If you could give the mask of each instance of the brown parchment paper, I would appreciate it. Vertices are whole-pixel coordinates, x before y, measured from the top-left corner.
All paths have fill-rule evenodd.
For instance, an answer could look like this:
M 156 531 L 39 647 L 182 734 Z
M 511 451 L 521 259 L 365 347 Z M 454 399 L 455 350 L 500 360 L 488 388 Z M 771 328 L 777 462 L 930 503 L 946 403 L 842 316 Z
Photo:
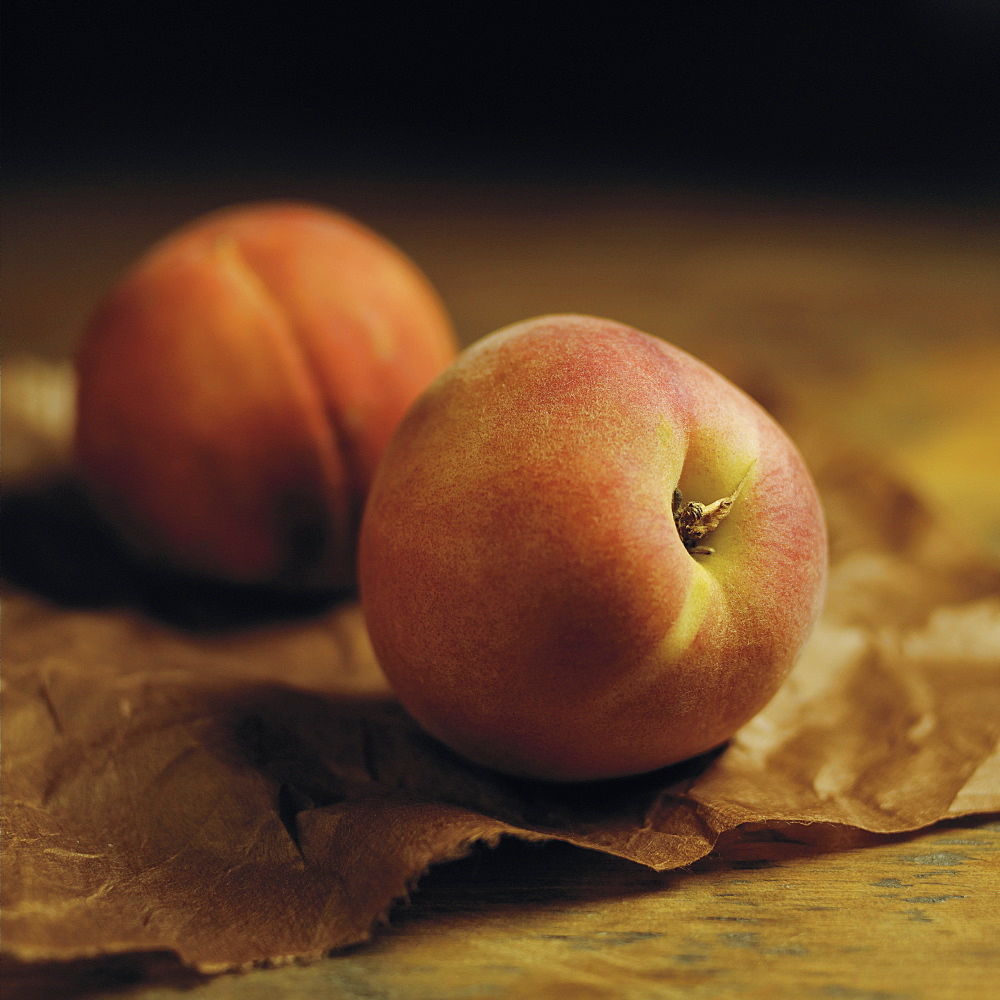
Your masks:
M 819 840 L 848 828 L 883 833 L 912 830 L 946 818 L 1000 809 L 1000 567 L 963 550 L 935 524 L 911 493 L 869 458 L 817 441 L 807 447 L 831 523 L 832 571 L 826 612 L 799 664 L 777 698 L 723 749 L 677 767 L 623 781 L 567 787 L 515 781 L 466 763 L 421 733 L 394 702 L 372 656 L 358 606 L 351 600 L 311 608 L 158 576 L 136 566 L 89 514 L 65 467 L 67 374 L 28 367 L 5 375 L 5 439 L 3 668 L 3 952 L 23 963 L 144 952 L 168 952 L 200 972 L 311 957 L 363 940 L 428 866 L 504 836 L 566 841 L 665 871 L 707 855 L 723 834 L 745 825 L 803 824 Z

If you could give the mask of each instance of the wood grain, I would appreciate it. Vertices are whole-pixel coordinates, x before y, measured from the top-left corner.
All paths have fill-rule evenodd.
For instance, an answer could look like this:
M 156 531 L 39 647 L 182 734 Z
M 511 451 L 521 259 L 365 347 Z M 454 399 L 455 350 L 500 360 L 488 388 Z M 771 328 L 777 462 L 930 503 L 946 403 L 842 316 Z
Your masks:
M 162 961 L 153 967 L 154 984 L 135 986 L 126 994 L 135 1000 L 209 1000 L 334 997 L 352 1000 L 456 1000 L 475 997 L 552 998 L 796 997 L 805 1000 L 984 1000 L 993 995 L 1000 952 L 997 918 L 1000 906 L 1000 821 L 947 823 L 913 836 L 885 838 L 849 836 L 837 852 L 819 852 L 793 835 L 765 831 L 738 837 L 689 870 L 662 875 L 612 858 L 557 845 L 534 846 L 511 842 L 433 871 L 371 944 L 309 965 L 263 970 L 199 981 Z M 124 961 L 108 966 L 78 967 L 71 982 L 52 971 L 21 982 L 72 989 L 95 1000 L 113 1000 L 130 978 L 150 973 L 141 963 Z

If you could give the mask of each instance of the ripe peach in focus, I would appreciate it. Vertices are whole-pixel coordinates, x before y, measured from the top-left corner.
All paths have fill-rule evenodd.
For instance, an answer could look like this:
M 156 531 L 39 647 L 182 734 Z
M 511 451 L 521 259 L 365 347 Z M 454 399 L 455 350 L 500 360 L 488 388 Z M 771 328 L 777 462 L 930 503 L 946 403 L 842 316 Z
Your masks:
M 198 574 L 234 582 L 299 587 L 343 587 L 353 582 L 357 530 L 366 493 L 385 446 L 410 403 L 454 357 L 456 347 L 450 321 L 430 282 L 402 252 L 356 221 L 320 208 L 292 203 L 264 203 L 223 210 L 197 220 L 158 243 L 121 280 L 100 305 L 86 329 L 77 357 L 79 388 L 75 451 L 82 477 L 98 505 L 143 555 Z
M 697 755 L 724 742 L 770 700 L 791 667 L 820 610 L 827 576 L 824 516 L 808 470 L 788 436 L 755 402 L 703 363 L 663 341 L 605 319 L 550 315 L 506 328 L 473 345 L 418 399 L 390 443 L 372 488 L 362 526 L 359 566 L 362 605 L 376 654 L 404 707 L 427 731 L 467 757 L 505 772 L 553 780 L 601 779 L 645 772 Z

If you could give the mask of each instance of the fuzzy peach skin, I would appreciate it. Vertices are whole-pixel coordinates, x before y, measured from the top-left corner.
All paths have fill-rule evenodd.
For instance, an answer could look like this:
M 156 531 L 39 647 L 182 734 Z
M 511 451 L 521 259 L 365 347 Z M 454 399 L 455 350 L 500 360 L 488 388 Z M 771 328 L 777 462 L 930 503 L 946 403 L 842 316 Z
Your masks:
M 75 452 L 82 477 L 100 507 L 144 555 L 195 573 L 241 583 L 302 587 L 342 587 L 353 583 L 357 534 L 363 502 L 377 464 L 394 429 L 413 400 L 454 357 L 457 349 L 449 317 L 429 281 L 400 251 L 358 222 L 320 207 L 291 203 L 263 203 L 235 207 L 202 217 L 156 244 L 114 287 L 92 317 L 76 356 L 79 387 Z
M 419 398 L 390 443 L 368 499 L 360 540 L 359 576 L 363 609 L 376 654 L 402 704 L 427 731 L 470 759 L 516 775 L 568 782 L 637 774 L 680 761 L 721 744 L 765 705 L 785 677 L 820 611 L 825 588 L 827 547 L 823 514 L 809 473 L 790 439 L 756 403 L 704 363 L 662 341 L 606 319 L 550 315 L 505 328 L 473 345 Z M 671 497 L 678 483 L 686 499 L 708 502 L 730 495 L 746 475 L 746 482 L 727 519 L 704 540 L 716 553 L 693 556 L 681 541 L 672 516 Z

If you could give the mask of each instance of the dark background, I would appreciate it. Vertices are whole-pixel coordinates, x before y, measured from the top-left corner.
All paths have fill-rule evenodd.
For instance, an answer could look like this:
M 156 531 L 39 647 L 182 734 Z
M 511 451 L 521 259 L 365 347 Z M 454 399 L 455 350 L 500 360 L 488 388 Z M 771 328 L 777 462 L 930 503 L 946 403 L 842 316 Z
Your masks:
M 995 198 L 998 171 L 997 120 L 1000 7 L 994 0 L 921 0 L 856 7 L 850 4 L 600 6 L 568 5 L 370 5 L 362 11 L 346 4 L 78 3 L 8 0 L 2 10 L 4 167 L 8 185 L 91 176 L 103 178 L 304 170 L 349 176 L 602 181 L 966 201 Z

